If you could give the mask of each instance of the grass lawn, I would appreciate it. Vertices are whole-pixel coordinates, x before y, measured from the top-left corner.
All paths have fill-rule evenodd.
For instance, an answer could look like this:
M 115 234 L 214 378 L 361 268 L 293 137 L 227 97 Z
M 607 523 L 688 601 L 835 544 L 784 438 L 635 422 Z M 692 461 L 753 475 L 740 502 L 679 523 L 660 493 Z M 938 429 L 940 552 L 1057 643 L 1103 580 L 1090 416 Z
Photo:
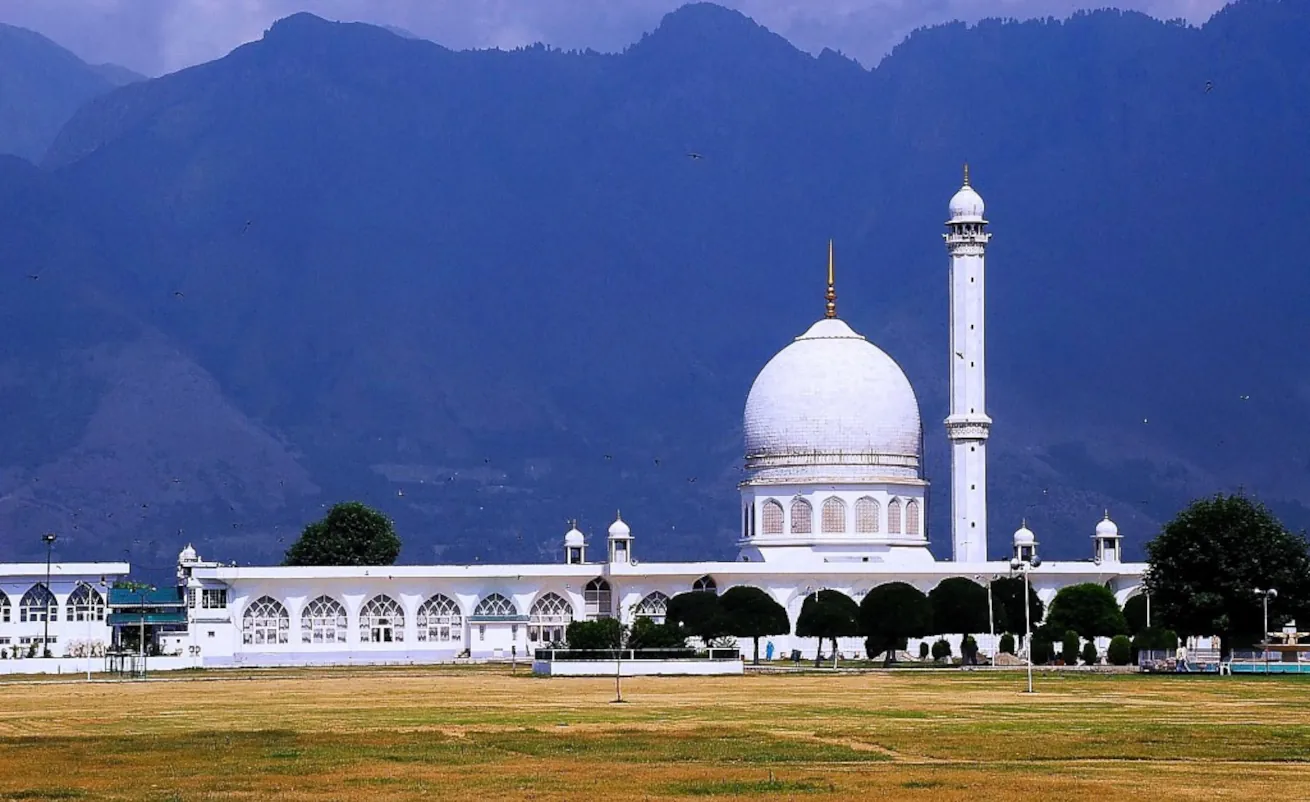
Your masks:
M 1038 675 L 1036 695 L 1022 694 L 1023 674 L 943 671 L 824 676 L 812 674 L 706 678 L 636 678 L 624 680 L 625 705 L 612 704 L 613 680 L 532 678 L 521 670 L 420 669 L 325 669 L 232 673 L 217 671 L 146 683 L 0 682 L 0 799 L 350 799 L 753 799 L 1098 800 L 1145 798 L 1310 799 L 1310 678 L 1255 678 Z

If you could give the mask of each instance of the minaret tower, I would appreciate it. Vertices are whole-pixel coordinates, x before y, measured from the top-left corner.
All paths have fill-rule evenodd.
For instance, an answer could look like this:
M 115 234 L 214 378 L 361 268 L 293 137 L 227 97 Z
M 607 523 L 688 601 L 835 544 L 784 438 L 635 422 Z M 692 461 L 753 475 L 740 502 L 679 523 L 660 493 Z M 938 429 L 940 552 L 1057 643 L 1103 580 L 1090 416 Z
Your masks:
M 963 186 L 950 201 L 948 231 L 944 236 L 950 258 L 950 410 L 945 425 L 952 448 L 952 486 L 951 503 L 953 560 L 959 562 L 982 562 L 986 560 L 987 528 L 986 443 L 991 422 L 985 411 L 984 269 L 985 251 L 990 234 L 985 233 L 984 201 L 970 185 L 968 164 L 964 165 Z

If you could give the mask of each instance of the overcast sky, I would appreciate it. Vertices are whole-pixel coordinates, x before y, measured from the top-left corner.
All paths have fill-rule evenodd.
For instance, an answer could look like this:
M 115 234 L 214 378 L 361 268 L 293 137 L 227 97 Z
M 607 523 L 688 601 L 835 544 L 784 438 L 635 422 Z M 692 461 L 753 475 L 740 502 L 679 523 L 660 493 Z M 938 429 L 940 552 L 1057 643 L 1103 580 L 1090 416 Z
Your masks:
M 259 38 L 273 21 L 302 9 L 330 19 L 363 21 L 396 26 L 453 48 L 512 47 L 539 41 L 565 48 L 621 49 L 655 26 L 663 14 L 682 4 L 682 0 L 0 0 L 0 21 L 37 30 L 93 63 L 113 62 L 152 76 L 222 56 L 239 44 Z M 1140 10 L 1165 19 L 1181 17 L 1199 25 L 1225 4 L 1225 0 L 719 0 L 720 4 L 737 8 L 809 52 L 833 47 L 871 66 L 916 27 L 958 19 L 972 22 L 984 17 L 1066 16 L 1077 8 L 1111 6 Z

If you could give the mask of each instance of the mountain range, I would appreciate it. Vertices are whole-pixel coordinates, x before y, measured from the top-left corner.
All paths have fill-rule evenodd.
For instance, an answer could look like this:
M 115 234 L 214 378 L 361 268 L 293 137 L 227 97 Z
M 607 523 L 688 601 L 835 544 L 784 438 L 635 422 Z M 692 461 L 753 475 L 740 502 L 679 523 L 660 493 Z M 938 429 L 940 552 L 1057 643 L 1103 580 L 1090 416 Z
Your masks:
M 0 395 L 10 428 L 0 445 L 0 560 L 44 557 L 40 532 L 58 532 L 57 558 L 128 558 L 141 569 L 166 571 L 186 540 L 208 558 L 254 563 L 277 560 L 301 527 L 336 500 L 362 499 L 396 519 L 404 562 L 556 559 L 566 522 L 576 517 L 598 547 L 617 508 L 633 527 L 638 558 L 716 558 L 734 553 L 744 397 L 763 363 L 822 314 L 827 239 L 835 239 L 840 315 L 899 361 L 916 388 L 924 417 L 933 551 L 949 555 L 949 460 L 945 437 L 948 306 L 943 221 L 966 158 L 993 225 L 987 275 L 990 448 L 989 554 L 1007 555 L 1009 535 L 1026 517 L 1048 557 L 1089 557 L 1092 527 L 1107 508 L 1123 529 L 1130 558 L 1191 497 L 1243 487 L 1300 529 L 1310 523 L 1310 362 L 1304 317 L 1310 208 L 1310 5 L 1242 0 L 1198 28 L 1112 10 L 1062 20 L 952 24 L 917 31 L 871 71 L 830 50 L 812 57 L 738 13 L 705 3 L 682 7 L 621 54 L 549 49 L 460 52 L 368 25 L 295 14 L 222 59 L 158 78 L 75 92 L 53 80 L 24 103 L 75 106 L 36 158 L 0 158 L 0 300 L 10 331 L 0 347 Z

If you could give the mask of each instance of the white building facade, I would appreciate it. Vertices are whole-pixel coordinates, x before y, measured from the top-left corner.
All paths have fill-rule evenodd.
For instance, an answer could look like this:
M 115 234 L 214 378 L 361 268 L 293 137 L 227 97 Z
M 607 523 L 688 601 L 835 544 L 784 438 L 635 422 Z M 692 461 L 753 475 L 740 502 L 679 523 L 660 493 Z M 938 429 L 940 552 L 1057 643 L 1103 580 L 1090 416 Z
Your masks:
M 745 478 L 741 483 L 739 554 L 735 561 L 656 563 L 637 560 L 641 535 L 619 517 L 599 544 L 574 528 L 564 535 L 559 564 L 338 567 L 238 567 L 203 561 L 189 545 L 178 560 L 188 606 L 186 632 L 175 645 L 203 665 L 254 665 L 439 662 L 458 658 L 527 658 L 534 649 L 560 641 L 570 620 L 663 618 L 669 597 L 688 591 L 720 592 L 736 584 L 763 589 L 786 609 L 794 629 L 805 597 L 823 589 L 839 590 L 857 601 L 878 584 L 902 580 L 927 593 L 945 578 L 963 576 L 985 584 L 1010 573 L 1012 556 L 1031 563 L 1037 555 L 1037 538 L 1025 525 L 1015 533 L 1013 553 L 989 562 L 986 553 L 986 442 L 991 421 L 985 410 L 984 311 L 984 253 L 988 239 L 982 199 L 968 183 L 967 167 L 964 185 L 951 201 L 948 233 L 951 350 L 949 436 L 952 443 L 951 506 L 953 560 L 939 561 L 929 552 L 920 411 L 914 389 L 895 360 L 838 318 L 831 243 L 825 315 L 765 364 L 749 392 L 744 411 Z M 1041 564 L 1027 573 L 1035 590 L 1048 603 L 1060 587 L 1089 581 L 1108 586 L 1122 603 L 1139 589 L 1145 565 L 1122 562 L 1121 537 L 1108 515 L 1095 528 L 1088 560 Z M 816 648 L 814 639 L 771 637 L 775 655 Z M 863 654 L 861 638 L 840 642 L 843 654 Z
M 125 563 L 77 563 L 51 562 L 48 573 L 45 563 L 0 564 L 0 672 L 6 662 L 41 656 L 44 643 L 53 656 L 83 657 L 89 655 L 102 656 L 111 641 L 112 632 L 108 623 L 107 602 L 109 585 L 129 574 L 129 565 Z

